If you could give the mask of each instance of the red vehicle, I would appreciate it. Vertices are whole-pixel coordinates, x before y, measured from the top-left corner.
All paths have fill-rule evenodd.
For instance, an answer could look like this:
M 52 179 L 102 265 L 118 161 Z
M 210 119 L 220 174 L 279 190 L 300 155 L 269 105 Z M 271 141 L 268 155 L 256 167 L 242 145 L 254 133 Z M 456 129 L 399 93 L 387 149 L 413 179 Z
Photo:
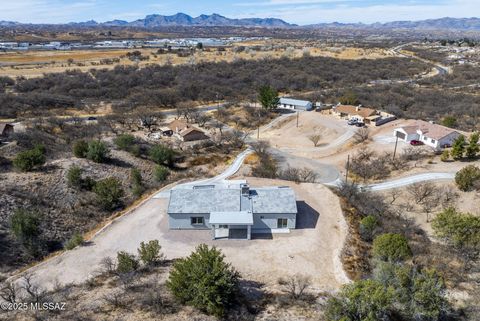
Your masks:
M 410 140 L 410 144 L 413 146 L 425 145 L 424 144 L 424 143 L 420 141 L 416 140 L 412 140 L 411 142 Z

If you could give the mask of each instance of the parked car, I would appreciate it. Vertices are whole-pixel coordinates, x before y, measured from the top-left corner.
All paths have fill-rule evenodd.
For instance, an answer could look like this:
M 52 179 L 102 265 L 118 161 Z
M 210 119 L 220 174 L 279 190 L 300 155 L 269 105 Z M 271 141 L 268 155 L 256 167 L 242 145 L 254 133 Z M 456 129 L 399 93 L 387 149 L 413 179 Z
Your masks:
M 358 124 L 356 123 L 358 123 L 358 120 L 356 119 L 351 119 L 346 123 L 351 126 Z
M 366 125 L 362 122 L 358 122 L 354 125 L 357 127 L 363 127 Z
M 424 143 L 420 141 L 416 140 L 412 140 L 411 142 L 410 140 L 410 145 L 415 146 L 424 145 Z
M 91 116 L 86 119 L 89 121 L 93 121 L 97 120 L 97 117 L 95 117 Z

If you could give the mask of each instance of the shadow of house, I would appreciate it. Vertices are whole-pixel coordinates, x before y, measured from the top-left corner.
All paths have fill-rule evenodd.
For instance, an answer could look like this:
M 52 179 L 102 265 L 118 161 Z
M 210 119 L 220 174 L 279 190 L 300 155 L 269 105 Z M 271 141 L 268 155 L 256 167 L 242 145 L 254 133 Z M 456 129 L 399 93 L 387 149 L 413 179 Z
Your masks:
M 305 202 L 303 201 L 297 201 L 297 207 L 298 211 L 296 225 L 296 229 L 315 229 L 320 215 L 319 213 Z

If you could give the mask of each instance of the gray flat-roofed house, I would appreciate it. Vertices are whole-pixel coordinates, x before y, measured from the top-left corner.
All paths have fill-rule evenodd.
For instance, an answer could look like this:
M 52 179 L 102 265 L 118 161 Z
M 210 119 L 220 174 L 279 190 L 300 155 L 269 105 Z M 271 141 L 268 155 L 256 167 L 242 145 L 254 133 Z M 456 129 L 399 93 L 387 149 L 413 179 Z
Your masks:
M 229 237 L 233 234 L 240 235 L 247 239 L 251 239 L 251 233 L 287 232 L 291 229 L 295 229 L 296 225 L 297 205 L 294 191 L 288 187 L 272 187 L 252 188 L 244 181 L 238 181 L 234 184 L 225 184 L 186 186 L 171 190 L 168 208 L 169 224 L 169 229 L 211 229 L 213 238 Z
M 280 98 L 277 108 L 282 109 L 298 110 L 302 110 L 309 111 L 313 109 L 313 105 L 310 101 L 294 99 L 290 98 Z

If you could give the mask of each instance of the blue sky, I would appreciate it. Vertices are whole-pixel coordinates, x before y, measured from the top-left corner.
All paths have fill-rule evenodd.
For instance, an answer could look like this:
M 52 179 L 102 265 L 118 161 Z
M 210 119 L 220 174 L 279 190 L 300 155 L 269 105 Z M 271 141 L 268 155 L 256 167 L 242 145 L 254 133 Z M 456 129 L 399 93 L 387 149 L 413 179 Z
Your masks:
M 141 18 L 148 14 L 156 13 L 168 15 L 183 12 L 193 16 L 215 13 L 234 18 L 253 17 L 271 17 L 280 18 L 292 23 L 305 24 L 324 22 L 363 22 L 367 23 L 400 20 L 416 20 L 445 17 L 470 17 L 476 14 L 480 17 L 480 0 L 410 0 L 404 1 L 382 0 L 179 0 L 175 1 L 131 0 L 0 0 L 0 20 L 7 20 L 37 23 L 61 23 L 73 21 L 84 21 L 92 19 L 102 22 L 114 19 L 133 20 Z

